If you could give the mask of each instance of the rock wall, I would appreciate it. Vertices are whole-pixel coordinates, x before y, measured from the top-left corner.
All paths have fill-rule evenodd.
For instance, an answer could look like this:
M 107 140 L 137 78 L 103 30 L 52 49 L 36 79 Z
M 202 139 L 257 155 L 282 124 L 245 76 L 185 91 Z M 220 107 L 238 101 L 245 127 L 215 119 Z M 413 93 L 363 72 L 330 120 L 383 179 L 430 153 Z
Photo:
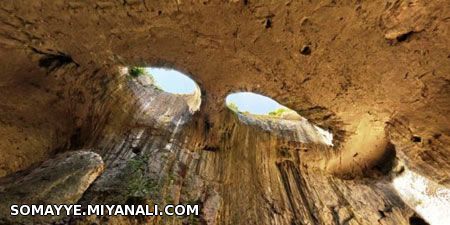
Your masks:
M 444 1 L 394 1 L 374 2 L 352 1 L 170 1 L 43 1 L 6 1 L 0 2 L 0 67 L 2 71 L 0 86 L 0 196 L 15 196 L 8 188 L 28 176 L 18 171 L 38 171 L 44 160 L 87 148 L 105 162 L 104 173 L 99 170 L 82 183 L 84 169 L 76 176 L 81 180 L 66 191 L 78 197 L 69 199 L 85 203 L 198 203 L 202 205 L 202 216 L 193 218 L 137 218 L 123 217 L 55 218 L 51 221 L 73 224 L 144 224 L 411 224 L 419 216 L 402 201 L 391 185 L 391 179 L 405 167 L 445 187 L 449 187 L 450 102 L 449 19 L 450 6 Z M 334 134 L 333 147 L 309 142 L 307 137 L 279 123 L 236 116 L 224 106 L 226 94 L 243 90 L 262 93 L 293 109 L 313 123 Z M 200 86 L 201 108 L 194 113 L 198 101 L 168 94 L 128 78 L 118 68 L 129 65 L 152 66 L 169 66 L 189 74 Z M 36 199 L 33 190 L 24 190 L 29 201 Z M 50 177 L 43 187 L 50 187 L 59 179 Z M 4 216 L 0 222 L 12 222 Z

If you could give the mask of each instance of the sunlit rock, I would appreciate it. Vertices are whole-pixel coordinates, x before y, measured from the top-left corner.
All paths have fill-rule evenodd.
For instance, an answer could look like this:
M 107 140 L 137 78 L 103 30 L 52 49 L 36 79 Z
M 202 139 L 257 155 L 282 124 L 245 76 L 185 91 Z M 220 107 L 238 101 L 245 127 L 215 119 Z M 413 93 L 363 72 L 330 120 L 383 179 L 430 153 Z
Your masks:
M 95 1 L 1 0 L 0 5 L 0 175 L 1 196 L 0 224 L 141 225 L 146 224 L 201 225 L 320 225 L 405 225 L 447 222 L 445 212 L 450 184 L 450 90 L 448 1 L 271 1 L 238 0 L 226 1 L 151 1 L 145 0 Z M 139 204 L 198 204 L 201 213 L 194 217 L 91 216 L 27 217 L 23 220 L 9 217 L 5 203 L 22 202 L 25 198 L 36 204 L 49 200 L 59 203 L 134 205 Z M 195 82 L 195 88 L 188 93 L 169 93 L 149 76 L 144 76 L 148 67 L 176 70 Z M 253 113 L 227 106 L 227 96 L 239 92 L 260 93 L 284 107 Z M 42 170 L 52 178 L 40 180 Z M 95 153 L 80 153 L 78 149 L 89 149 Z M 405 166 L 404 174 L 397 166 L 401 161 Z M 24 180 L 34 185 L 19 185 Z

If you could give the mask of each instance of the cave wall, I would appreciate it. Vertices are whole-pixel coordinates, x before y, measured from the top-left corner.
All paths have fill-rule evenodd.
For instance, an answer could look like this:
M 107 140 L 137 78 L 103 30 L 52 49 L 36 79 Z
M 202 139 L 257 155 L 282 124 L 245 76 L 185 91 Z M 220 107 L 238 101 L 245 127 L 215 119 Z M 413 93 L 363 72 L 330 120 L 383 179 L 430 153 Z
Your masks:
M 58 153 L 88 148 L 102 157 L 105 164 L 105 171 L 80 198 L 82 202 L 101 202 L 112 200 L 122 203 L 133 197 L 144 202 L 150 197 L 159 202 L 200 202 L 204 210 L 199 223 L 220 224 L 406 224 L 413 211 L 400 200 L 389 184 L 392 174 L 372 170 L 383 161 L 392 144 L 395 148 L 395 159 L 415 172 L 448 188 L 450 167 L 449 152 L 450 69 L 449 56 L 449 5 L 444 1 L 392 1 L 374 2 L 352 1 L 225 1 L 63 1 L 7 1 L 0 2 L 0 67 L 2 71 L 0 86 L 0 176 L 8 177 L 21 170 L 38 167 L 41 162 Z M 223 106 L 227 93 L 244 90 L 262 93 L 297 111 L 301 116 L 334 133 L 334 148 L 302 143 L 288 132 L 279 131 L 280 127 L 271 127 L 271 133 L 243 123 Z M 187 73 L 200 85 L 202 105 L 194 115 L 183 99 L 161 93 L 127 79 L 117 68 L 126 65 L 169 66 Z M 149 185 L 152 191 L 158 190 L 159 195 L 144 194 L 116 182 L 137 169 L 140 173 L 129 178 L 159 180 Z M 86 223 L 90 220 L 113 224 L 138 224 L 148 219 L 136 218 L 70 218 L 71 223 Z M 157 222 L 170 223 L 164 218 L 157 218 Z M 187 222 L 180 219 L 174 224 Z

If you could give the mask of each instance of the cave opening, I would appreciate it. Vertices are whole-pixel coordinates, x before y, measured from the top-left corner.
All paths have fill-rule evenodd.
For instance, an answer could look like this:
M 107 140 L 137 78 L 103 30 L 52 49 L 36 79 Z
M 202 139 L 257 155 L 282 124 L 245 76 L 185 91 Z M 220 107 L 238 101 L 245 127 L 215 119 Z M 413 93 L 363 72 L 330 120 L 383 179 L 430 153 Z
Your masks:
M 414 216 L 410 218 L 410 224 L 450 224 L 450 219 L 447 214 L 448 210 L 450 207 L 450 189 L 432 181 L 425 177 L 406 168 L 405 167 L 404 171 L 393 179 L 393 185 L 396 190 L 405 203 L 415 210 L 417 214 L 422 217 Z
M 127 67 L 121 67 L 121 74 L 125 75 L 134 83 L 140 84 L 140 87 L 150 88 L 158 92 L 163 92 L 174 96 L 177 98 L 182 98 L 186 102 L 189 107 L 191 112 L 195 112 L 200 108 L 201 100 L 201 92 L 200 88 L 194 80 L 188 75 L 175 69 L 164 67 L 148 67 L 131 66 Z
M 275 117 L 280 118 L 289 118 L 300 119 L 301 117 L 293 110 L 280 104 L 274 100 L 268 97 L 258 94 L 251 92 L 239 92 L 230 94 L 226 98 L 226 103 L 228 108 L 237 113 L 248 115 L 258 115 Z
M 226 106 L 233 112 L 238 115 L 240 120 L 245 123 L 259 126 L 268 131 L 280 132 L 289 131 L 293 133 L 296 140 L 305 143 L 312 142 L 322 144 L 328 146 L 333 146 L 333 134 L 329 131 L 315 125 L 297 113 L 296 111 L 289 108 L 266 96 L 251 92 L 238 92 L 229 94 L 226 98 Z
M 188 75 L 174 69 L 167 68 L 149 67 L 144 68 L 148 74 L 153 77 L 156 86 L 160 88 L 164 91 L 170 93 L 184 95 L 190 94 L 194 94 L 194 93 L 198 87 L 195 81 L 191 79 Z
M 157 1 L 135 0 L 111 1 L 46 1 L 2 0 L 0 4 L 0 67 L 2 71 L 0 85 L 0 224 L 34 224 L 121 225 L 144 224 L 176 225 L 199 224 L 242 225 L 355 224 L 450 225 L 450 34 L 450 7 L 446 0 L 418 1 L 284 1 L 229 0 L 225 1 Z M 244 91 L 254 92 L 275 99 L 276 106 L 254 112 L 250 104 L 264 105 L 258 101 L 248 100 L 241 106 L 232 101 L 226 105 L 227 95 Z M 33 209 L 30 215 L 14 215 L 11 205 Z M 190 211 L 191 215 L 174 215 L 177 205 Z M 77 215 L 78 205 L 84 211 L 91 207 L 89 215 Z M 142 205 L 147 212 L 137 213 Z
M 169 68 L 159 67 L 140 67 L 132 66 L 128 67 L 126 72 L 133 78 L 149 78 L 148 82 L 149 82 L 156 87 L 161 90 L 169 93 L 181 95 L 187 95 L 194 94 L 198 87 L 195 81 L 193 80 L 187 75 L 177 70 Z

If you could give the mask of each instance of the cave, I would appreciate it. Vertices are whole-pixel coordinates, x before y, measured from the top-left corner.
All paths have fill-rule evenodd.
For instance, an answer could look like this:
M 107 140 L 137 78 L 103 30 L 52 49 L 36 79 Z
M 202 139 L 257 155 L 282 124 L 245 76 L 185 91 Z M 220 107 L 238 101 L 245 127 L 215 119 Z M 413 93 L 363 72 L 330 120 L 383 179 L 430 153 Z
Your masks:
M 155 86 L 160 89 L 166 92 L 179 95 L 193 95 L 199 88 L 197 84 L 188 76 L 176 70 L 168 68 L 162 68 L 148 67 L 143 69 L 147 70 L 148 75 L 152 77 Z
M 450 201 L 450 26 L 448 2 L 444 0 L 429 1 L 409 0 L 375 2 L 369 1 L 253 1 L 244 0 L 210 1 L 88 0 L 84 1 L 2 0 L 0 6 L 0 224 L 131 225 L 135 224 L 208 225 L 373 225 L 448 224 Z M 194 215 L 56 215 L 12 215 L 14 207 L 33 205 L 96 205 L 141 206 L 196 205 L 200 211 Z M 279 104 L 280 110 L 253 113 L 229 105 L 228 96 L 244 92 L 264 96 Z M 182 74 L 193 85 L 189 91 L 177 92 L 158 82 L 161 72 L 168 79 Z
M 252 127 L 261 129 L 273 134 L 281 137 L 286 140 L 291 140 L 298 143 L 314 143 L 320 145 L 333 146 L 333 134 L 329 131 L 321 128 L 300 115 L 295 111 L 287 107 L 280 104 L 274 100 L 266 96 L 250 92 L 238 92 L 229 94 L 226 98 L 226 105 L 232 112 L 236 114 L 240 122 Z
M 298 114 L 291 109 L 280 104 L 271 98 L 263 95 L 251 92 L 235 92 L 237 93 L 232 93 L 227 96 L 225 101 L 228 108 L 237 113 L 250 115 L 271 115 L 275 117 L 283 118 L 288 119 L 289 116 L 283 114 Z M 292 115 L 293 119 L 297 118 L 293 115 Z

